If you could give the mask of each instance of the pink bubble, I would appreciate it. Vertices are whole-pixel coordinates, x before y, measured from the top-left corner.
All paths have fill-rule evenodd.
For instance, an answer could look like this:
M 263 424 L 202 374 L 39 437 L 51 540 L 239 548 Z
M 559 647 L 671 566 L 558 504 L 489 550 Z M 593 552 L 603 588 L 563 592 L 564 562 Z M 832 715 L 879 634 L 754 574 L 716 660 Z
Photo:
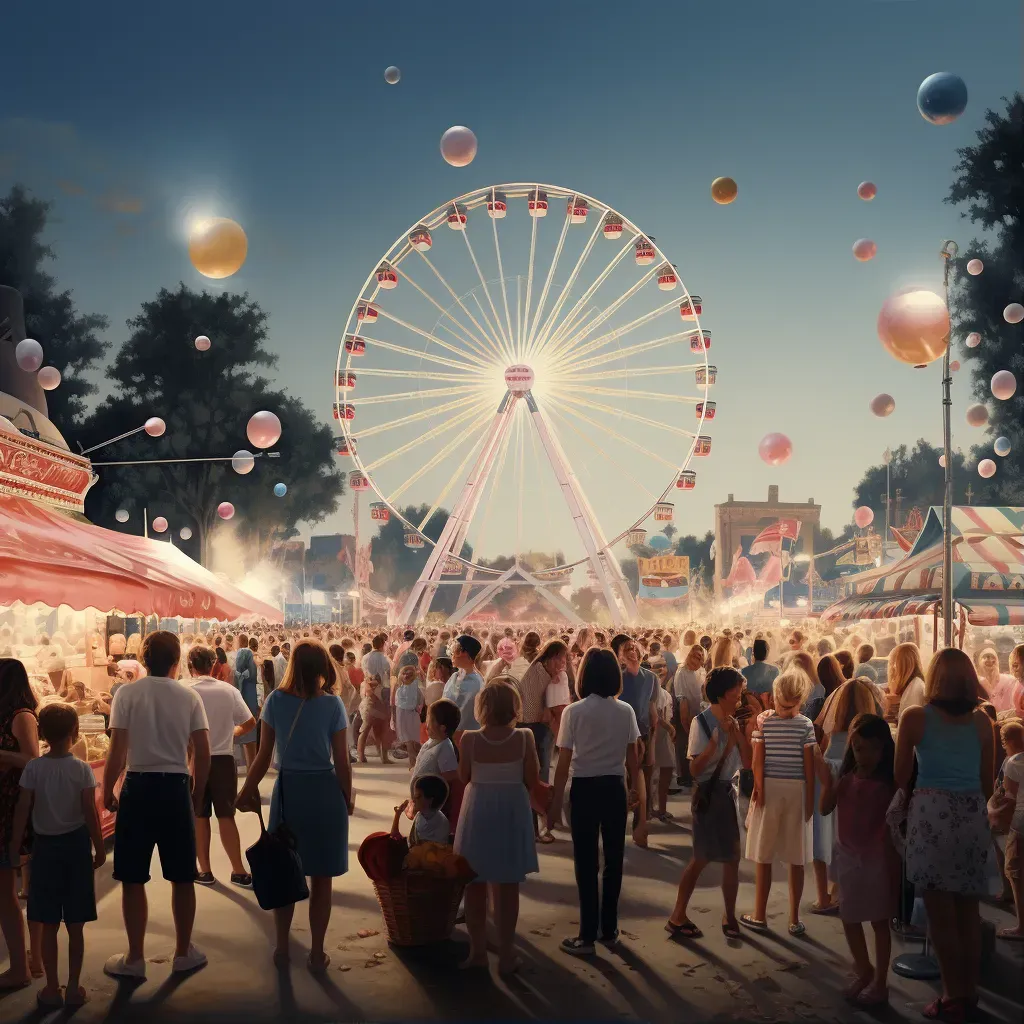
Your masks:
M 969 348 L 975 348 L 979 346 L 982 339 L 980 333 L 976 332 L 970 332 L 965 339 L 965 345 Z
M 894 293 L 884 303 L 878 317 L 877 332 L 884 347 L 895 359 L 913 366 L 923 366 L 941 357 L 947 348 L 950 323 L 947 305 L 940 296 L 929 290 L 911 288 Z
M 877 253 L 877 244 L 871 240 L 862 238 L 857 240 L 852 247 L 853 254 L 858 261 L 865 262 L 871 260 Z
M 769 433 L 762 438 L 758 446 L 758 452 L 761 459 L 768 465 L 777 466 L 786 463 L 791 457 L 793 448 L 791 440 L 785 435 L 781 433 Z
M 62 378 L 60 372 L 56 367 L 50 366 L 44 366 L 37 372 L 37 379 L 41 387 L 45 390 L 49 391 L 54 390 L 60 385 Z
M 248 422 L 246 430 L 247 437 L 251 444 L 258 448 L 263 449 L 269 448 L 279 440 L 282 432 L 281 423 L 277 415 L 269 411 L 263 410 L 254 414 Z
M 987 479 L 995 475 L 997 468 L 996 463 L 990 459 L 983 459 L 978 464 L 978 472 L 981 477 Z
M 989 418 L 989 412 L 985 404 L 972 404 L 966 411 L 965 418 L 968 425 L 974 427 L 981 427 L 987 425 Z
M 1024 306 L 1020 303 L 1011 303 L 1005 307 L 1003 314 L 1005 321 L 1010 324 L 1017 324 L 1024 321 Z
M 204 335 L 195 337 L 194 346 L 199 352 L 205 352 L 209 350 L 211 346 L 211 342 L 210 338 Z
M 983 262 L 979 259 L 973 259 L 968 262 L 966 268 L 969 275 L 978 276 L 983 272 L 984 266 Z
M 158 417 L 151 417 L 145 421 L 144 430 L 150 437 L 161 437 L 166 431 L 166 425 L 164 420 Z
M 152 520 L 151 526 L 154 532 L 162 534 L 168 529 L 168 520 L 160 515 Z
M 235 515 L 235 509 L 232 503 L 226 501 L 219 504 L 217 509 L 217 513 L 220 518 L 224 520 L 230 520 Z
M 877 194 L 877 187 L 873 182 L 865 181 L 858 186 L 857 191 L 858 197 L 865 201 L 871 201 Z
M 995 373 L 991 379 L 991 392 L 996 399 L 1005 401 L 1012 397 L 1016 391 L 1017 387 L 1017 382 L 1013 373 L 1007 370 L 1000 370 Z
M 855 510 L 854 517 L 855 524 L 860 528 L 865 528 L 873 523 L 874 515 L 873 510 L 867 506 L 860 506 Z
M 896 404 L 894 399 L 890 394 L 882 393 L 874 397 L 870 404 L 871 411 L 875 416 L 882 417 L 887 417 L 895 410 Z
M 453 126 L 444 132 L 440 144 L 441 153 L 445 161 L 452 166 L 463 167 L 472 162 L 477 152 L 477 139 L 475 135 L 469 128 L 462 126 Z
M 960 362 L 957 360 L 953 360 L 950 364 L 950 368 L 951 372 L 957 372 L 960 370 L 961 366 Z

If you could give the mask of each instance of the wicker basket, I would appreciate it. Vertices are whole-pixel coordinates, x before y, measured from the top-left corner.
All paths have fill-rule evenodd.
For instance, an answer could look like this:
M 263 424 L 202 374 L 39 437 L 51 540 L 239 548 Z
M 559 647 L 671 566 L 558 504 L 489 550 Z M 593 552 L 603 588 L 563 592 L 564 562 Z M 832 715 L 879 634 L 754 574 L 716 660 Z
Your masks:
M 442 878 L 421 872 L 403 871 L 400 876 L 388 881 L 374 881 L 373 885 L 380 907 L 389 943 L 400 946 L 420 946 L 447 940 L 452 932 L 465 887 L 465 881 Z

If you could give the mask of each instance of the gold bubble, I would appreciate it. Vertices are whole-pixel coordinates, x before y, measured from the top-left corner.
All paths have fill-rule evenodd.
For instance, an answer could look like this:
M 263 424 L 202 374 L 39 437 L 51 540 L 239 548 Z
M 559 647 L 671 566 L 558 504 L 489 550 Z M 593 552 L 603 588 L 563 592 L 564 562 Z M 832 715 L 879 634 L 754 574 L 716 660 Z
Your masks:
M 721 205 L 727 205 L 733 202 L 737 198 L 738 190 L 738 186 L 734 179 L 727 177 L 718 177 L 712 182 L 711 189 L 712 198 L 717 203 Z
M 247 237 L 241 226 L 231 219 L 218 217 L 204 220 L 193 229 L 189 237 L 189 254 L 191 262 L 199 273 L 213 279 L 222 279 L 234 275 L 244 264 L 247 254 Z

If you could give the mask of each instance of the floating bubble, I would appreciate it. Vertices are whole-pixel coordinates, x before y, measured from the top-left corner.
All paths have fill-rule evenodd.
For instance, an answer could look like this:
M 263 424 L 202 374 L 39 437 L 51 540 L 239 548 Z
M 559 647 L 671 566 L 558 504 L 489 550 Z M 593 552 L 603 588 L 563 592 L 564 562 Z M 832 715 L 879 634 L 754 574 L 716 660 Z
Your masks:
M 209 350 L 211 346 L 211 341 L 209 337 L 204 335 L 199 335 L 194 342 L 194 347 L 201 352 L 205 352 Z
M 957 360 L 952 360 L 950 364 L 950 368 L 951 372 L 957 372 L 960 370 L 961 366 L 960 362 Z
M 932 291 L 912 288 L 893 293 L 884 303 L 878 317 L 877 331 L 884 347 L 897 360 L 915 366 L 925 365 L 941 357 L 946 350 L 950 325 L 948 309 L 942 298 Z
M 244 264 L 247 254 L 247 237 L 241 226 L 229 218 L 217 217 L 201 221 L 191 232 L 189 238 L 189 256 L 194 267 L 203 276 L 213 279 L 222 279 L 234 275 Z
M 235 515 L 235 509 L 232 503 L 226 501 L 219 504 L 217 508 L 217 513 L 220 518 L 224 520 L 229 520 Z
M 895 410 L 896 404 L 894 399 L 890 394 L 882 393 L 874 397 L 870 404 L 871 411 L 875 416 L 882 417 L 887 417 Z
M 231 464 L 233 471 L 240 475 L 246 475 L 253 470 L 255 463 L 253 453 L 243 449 L 235 452 L 232 457 Z
M 247 438 L 256 448 L 265 449 L 271 447 L 280 439 L 282 428 L 281 423 L 277 415 L 270 411 L 262 410 L 255 413 L 248 422 L 246 429 Z
M 939 466 L 944 469 L 946 465 L 945 455 L 940 453 L 938 460 Z
M 440 150 L 445 161 L 452 166 L 463 167 L 471 163 L 477 154 L 477 139 L 474 133 L 468 128 L 464 126 L 453 126 L 443 133 L 440 143 Z
M 128 522 L 130 517 L 128 510 L 122 508 L 117 510 L 115 513 L 115 519 L 117 522 L 122 524 Z
M 287 486 L 284 482 L 279 482 L 274 485 L 273 492 L 277 498 L 284 497 L 287 493 Z
M 193 534 L 191 528 L 186 526 L 181 528 L 179 532 L 179 536 L 181 540 L 186 541 L 190 540 Z
M 864 181 L 857 187 L 857 194 L 859 198 L 865 201 L 870 201 L 874 199 L 877 194 L 877 186 L 872 182 L 868 181 Z
M 1017 388 L 1017 382 L 1013 373 L 1007 370 L 999 370 L 993 376 L 990 383 L 992 395 L 997 399 L 1005 401 L 1011 398 L 1014 394 Z
M 974 427 L 981 427 L 987 425 L 989 418 L 989 412 L 985 404 L 973 404 L 966 409 L 965 418 L 968 425 Z
M 921 83 L 917 95 L 917 106 L 922 116 L 932 124 L 943 125 L 951 123 L 964 113 L 968 100 L 968 92 L 965 84 L 959 76 L 948 72 L 940 72 L 929 76 Z
M 714 179 L 711 185 L 711 194 L 715 203 L 722 205 L 726 205 L 730 204 L 737 198 L 738 192 L 738 186 L 734 179 L 730 177 L 719 177 Z
M 159 417 L 151 417 L 144 423 L 144 429 L 147 434 L 152 437 L 161 437 L 166 431 L 166 425 L 164 420 Z
M 761 459 L 768 465 L 777 466 L 786 463 L 792 455 L 792 442 L 787 436 L 781 433 L 773 432 L 764 436 L 759 443 L 758 452 Z
M 168 522 L 166 518 L 161 516 L 153 518 L 151 525 L 152 530 L 156 533 L 163 534 L 168 528 Z
M 1017 324 L 1024 320 L 1024 305 L 1017 303 L 1011 303 L 1005 307 L 1003 312 L 1004 320 L 1010 324 Z
M 995 439 L 993 447 L 994 451 L 997 456 L 1004 457 L 1010 453 L 1011 449 L 1011 444 L 1008 438 L 1001 436 Z
M 873 522 L 874 516 L 873 510 L 867 506 L 860 506 L 855 510 L 854 517 L 854 521 L 857 526 L 862 529 L 868 527 Z
M 996 464 L 992 459 L 984 459 L 979 461 L 977 469 L 979 474 L 982 478 L 988 479 L 995 475 L 997 469 Z
M 37 378 L 40 385 L 44 390 L 49 391 L 55 390 L 60 385 L 62 378 L 61 373 L 56 367 L 50 366 L 44 366 L 38 371 Z
M 965 345 L 969 348 L 974 348 L 980 345 L 982 339 L 980 333 L 976 332 L 970 332 L 965 339 Z
M 42 346 L 35 339 L 24 339 L 17 343 L 15 350 L 17 364 L 20 369 L 29 372 L 36 372 L 41 367 L 44 356 Z
M 852 247 L 854 256 L 858 261 L 865 262 L 871 260 L 877 253 L 877 244 L 871 240 L 862 238 L 857 240 Z
M 395 66 L 388 66 L 384 73 L 384 78 L 387 84 L 394 85 L 400 81 L 401 76 L 401 72 L 399 68 Z
M 969 275 L 978 276 L 983 272 L 984 266 L 983 261 L 975 258 L 968 261 L 966 268 Z

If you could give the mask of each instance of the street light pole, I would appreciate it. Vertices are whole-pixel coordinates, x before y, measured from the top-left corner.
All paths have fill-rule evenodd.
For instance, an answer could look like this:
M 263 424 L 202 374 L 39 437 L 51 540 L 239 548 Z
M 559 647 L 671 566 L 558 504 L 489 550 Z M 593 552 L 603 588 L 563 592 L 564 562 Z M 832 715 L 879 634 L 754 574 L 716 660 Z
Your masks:
M 943 383 L 943 437 L 944 459 L 943 543 L 942 597 L 943 635 L 944 647 L 952 647 L 953 626 L 952 547 L 953 463 L 951 445 L 951 399 L 950 336 L 947 335 L 945 352 L 942 361 Z M 940 252 L 944 261 L 943 276 L 944 300 L 948 311 L 949 289 L 949 276 L 951 263 L 958 253 L 958 247 L 954 240 L 946 240 Z

